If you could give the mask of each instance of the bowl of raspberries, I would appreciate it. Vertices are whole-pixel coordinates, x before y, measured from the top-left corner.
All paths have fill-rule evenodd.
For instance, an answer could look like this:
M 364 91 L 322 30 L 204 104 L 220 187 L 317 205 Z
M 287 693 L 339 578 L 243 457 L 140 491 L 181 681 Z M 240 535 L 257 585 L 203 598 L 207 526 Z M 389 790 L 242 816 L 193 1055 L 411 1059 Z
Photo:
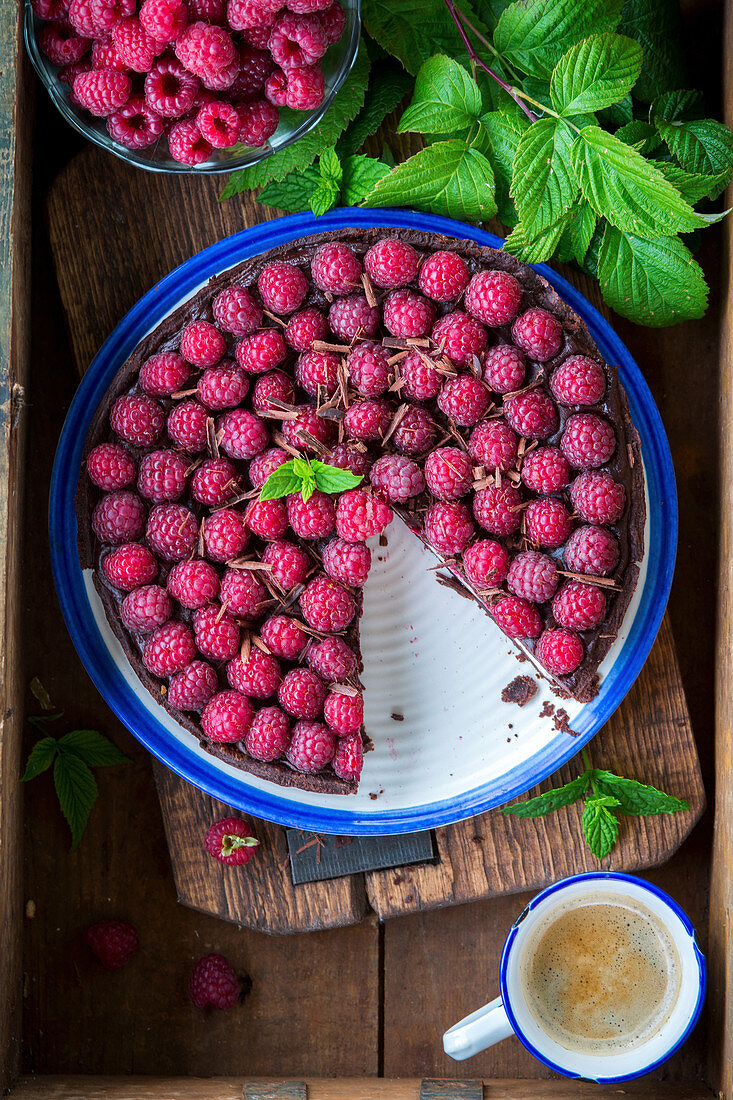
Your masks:
M 27 49 L 37 72 L 64 119 L 88 139 L 129 162 L 151 171 L 219 173 L 246 167 L 295 142 L 319 123 L 347 76 L 358 54 L 360 29 L 359 0 L 26 0 L 24 29 Z

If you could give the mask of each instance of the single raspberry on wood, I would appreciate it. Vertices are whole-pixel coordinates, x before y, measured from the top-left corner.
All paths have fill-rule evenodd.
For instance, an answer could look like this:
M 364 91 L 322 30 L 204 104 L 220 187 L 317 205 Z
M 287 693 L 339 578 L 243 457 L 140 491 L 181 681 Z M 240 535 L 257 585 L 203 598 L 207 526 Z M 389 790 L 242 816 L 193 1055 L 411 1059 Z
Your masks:
M 552 358 L 560 351 L 563 341 L 563 329 L 561 323 L 554 315 L 539 307 L 532 307 L 516 319 L 512 327 L 512 340 L 520 348 L 533 360 L 543 362 Z
M 417 349 L 411 349 L 406 357 L 400 361 L 398 367 L 402 385 L 399 391 L 400 396 L 412 401 L 425 402 L 437 396 L 442 386 L 445 376 L 431 365 L 431 361 L 427 355 Z
M 141 96 L 131 96 L 129 100 L 120 108 L 112 113 L 107 120 L 107 128 L 111 137 L 120 144 L 131 149 L 140 149 L 147 148 L 159 139 L 165 128 L 164 120 L 149 106 Z
M 419 256 L 415 249 L 407 243 L 398 239 L 384 238 L 370 247 L 364 258 L 364 267 L 372 282 L 378 287 L 391 290 L 405 286 L 414 280 L 418 272 Z
M 243 514 L 232 509 L 221 509 L 204 519 L 203 538 L 206 555 L 212 561 L 225 562 L 237 557 L 246 550 L 250 536 Z
M 522 499 L 517 489 L 509 483 L 503 481 L 498 485 L 492 485 L 475 493 L 473 500 L 473 512 L 480 526 L 490 533 L 502 536 L 510 535 L 519 529 L 522 518 Z
M 260 761 L 272 761 L 281 756 L 287 747 L 290 735 L 289 720 L 283 711 L 277 706 L 263 707 L 256 713 L 245 739 L 245 747 L 250 756 Z
M 571 466 L 578 469 L 597 468 L 608 462 L 616 449 L 616 436 L 612 426 L 606 419 L 591 413 L 577 413 L 568 419 L 560 441 L 560 447 Z
M 219 605 L 211 604 L 195 610 L 192 620 L 196 645 L 201 654 L 212 661 L 218 662 L 231 659 L 238 653 L 240 645 L 240 628 L 236 621 Z
M 310 646 L 307 651 L 306 658 L 309 666 L 327 683 L 343 683 L 355 672 L 357 665 L 357 657 L 351 648 L 339 637 L 328 637 Z
M 391 504 L 403 504 L 423 491 L 426 485 L 425 478 L 419 466 L 410 457 L 399 455 L 384 455 L 376 461 L 369 472 L 370 481 L 376 493 Z
M 466 374 L 445 380 L 437 399 L 437 403 L 442 412 L 458 425 L 466 427 L 476 424 L 486 412 L 490 402 L 490 397 L 483 383 L 471 375 Z
M 475 427 L 470 436 L 468 445 L 470 454 L 477 464 L 483 466 L 488 470 L 496 470 L 505 471 L 511 469 L 516 464 L 519 442 L 516 433 L 502 420 L 486 420 Z
M 552 598 L 559 581 L 556 564 L 548 555 L 533 551 L 524 551 L 514 557 L 509 568 L 507 578 L 507 586 L 513 594 L 541 604 Z
M 507 422 L 521 436 L 533 439 L 543 439 L 550 435 L 557 429 L 558 421 L 557 411 L 550 397 L 543 390 L 533 389 L 512 397 L 505 399 L 503 407 Z
M 334 446 L 329 454 L 323 457 L 323 461 L 330 465 L 343 469 L 348 469 L 357 476 L 366 476 L 370 472 L 372 465 L 372 459 L 364 444 L 347 441 Z
M 180 710 L 200 712 L 217 692 L 219 688 L 218 679 L 215 671 L 206 661 L 194 660 L 182 670 L 171 677 L 168 687 L 168 703 L 173 707 Z
M 356 603 L 351 593 L 340 583 L 323 574 L 310 580 L 300 598 L 300 604 L 304 619 L 315 630 L 331 633 L 337 633 L 344 630 L 352 620 L 356 612 Z
M 363 696 L 358 692 L 347 694 L 336 689 L 330 691 L 326 697 L 323 710 L 326 724 L 340 737 L 355 733 L 360 729 L 363 722 Z
M 493 270 L 479 272 L 473 276 L 466 291 L 465 304 L 469 313 L 483 323 L 492 327 L 496 327 L 507 324 L 516 317 L 522 297 L 522 289 L 516 278 L 507 272 Z
M 198 524 L 192 512 L 184 506 L 176 503 L 157 504 L 149 514 L 146 529 L 146 539 L 151 548 L 158 556 L 170 561 L 179 561 L 189 556 L 195 547 L 198 536 Z
M 471 362 L 473 356 L 480 356 L 487 347 L 488 335 L 482 324 L 469 314 L 456 310 L 438 319 L 432 330 L 431 339 L 443 353 L 457 365 L 461 366 Z
M 259 413 L 279 410 L 283 404 L 290 405 L 295 401 L 295 387 L 291 378 L 279 370 L 273 370 L 258 377 L 254 384 L 251 395 L 252 408 Z
M 106 70 L 82 72 L 73 81 L 73 93 L 78 104 L 97 117 L 107 117 L 126 103 L 130 96 L 132 85 L 130 77 L 125 73 Z
M 207 829 L 204 839 L 204 847 L 208 854 L 227 866 L 239 866 L 247 864 L 253 856 L 259 843 L 249 825 L 242 818 L 230 817 L 215 822 Z
M 290 742 L 286 751 L 286 758 L 295 769 L 304 773 L 314 773 L 320 771 L 333 759 L 336 748 L 336 738 L 332 731 L 322 722 L 310 720 L 300 720 L 295 723 Z
M 431 255 L 421 265 L 419 275 L 419 287 L 423 294 L 434 301 L 447 302 L 455 300 L 462 294 L 469 282 L 470 276 L 466 261 L 456 253 L 438 250 Z
M 343 421 L 347 436 L 351 439 L 366 441 L 373 441 L 383 438 L 393 419 L 393 408 L 386 400 L 379 398 L 364 398 L 353 403 L 345 413 Z
M 302 405 L 295 408 L 296 416 L 283 422 L 282 427 L 282 435 L 289 445 L 310 454 L 318 454 L 321 446 L 326 447 L 331 441 L 334 431 L 333 422 L 323 417 L 319 417 L 314 406 Z
M 509 562 L 509 555 L 505 548 L 499 543 L 490 539 L 483 539 L 470 544 L 463 554 L 463 564 L 467 579 L 479 590 L 497 588 L 506 578 Z
M 604 395 L 606 384 L 605 373 L 600 363 L 582 355 L 572 355 L 555 369 L 550 380 L 551 389 L 558 402 L 565 405 L 593 405 L 598 403 Z
M 334 772 L 337 776 L 346 781 L 358 781 L 361 774 L 363 763 L 363 745 L 360 733 L 354 733 L 338 739 L 335 755 L 331 763 Z
M 220 602 L 226 606 L 228 614 L 245 619 L 255 619 L 262 613 L 261 606 L 268 598 L 269 594 L 265 586 L 254 571 L 227 568 L 222 578 L 220 589 Z
M 338 370 L 340 363 L 339 355 L 330 352 L 308 351 L 299 356 L 295 366 L 295 378 L 299 386 L 308 394 L 313 397 L 317 397 L 320 390 L 329 397 L 335 393 L 338 385 Z
M 430 454 L 425 463 L 425 480 L 430 491 L 436 497 L 443 500 L 456 500 L 465 495 L 471 487 L 473 477 L 471 461 L 466 453 L 455 447 L 448 446 L 437 449 Z
M 309 669 L 298 668 L 290 670 L 283 679 L 278 690 L 278 699 L 280 704 L 287 713 L 296 718 L 307 718 L 312 719 L 320 717 L 322 713 L 326 691 L 325 685 L 318 675 Z
M 180 605 L 188 609 L 196 609 L 204 606 L 216 598 L 219 592 L 220 585 L 219 574 L 209 563 L 199 559 L 178 562 L 171 570 L 167 579 L 167 587 L 169 592 Z
M 195 471 L 191 480 L 191 494 L 195 500 L 210 507 L 217 507 L 223 505 L 239 492 L 239 482 L 235 468 L 227 459 L 221 458 L 205 459 Z
M 292 315 L 284 332 L 286 343 L 295 350 L 301 352 L 311 351 L 314 342 L 324 340 L 328 330 L 328 323 L 324 314 L 318 309 L 314 307 L 309 307 Z
M 244 740 L 254 718 L 254 709 L 249 699 L 241 693 L 233 690 L 224 690 L 213 696 L 202 713 L 201 724 L 205 736 L 212 741 L 232 743 Z
M 338 537 L 331 540 L 325 547 L 322 554 L 323 566 L 327 574 L 334 579 L 350 586 L 359 587 L 365 583 L 370 569 L 371 561 L 370 551 L 365 543 L 349 542 Z
M 231 687 L 252 698 L 265 699 L 275 694 L 282 680 L 282 671 L 279 661 L 275 656 L 268 654 L 253 646 L 246 660 L 239 655 L 232 659 L 227 666 L 227 678 Z
M 240 995 L 240 986 L 232 968 L 226 958 L 217 954 L 209 954 L 198 961 L 194 969 L 189 985 L 189 994 L 195 1007 L 201 1009 L 207 1008 L 229 1010 L 237 1003 Z
M 168 134 L 168 142 L 171 155 L 178 162 L 193 166 L 206 162 L 211 156 L 212 148 L 208 142 L 204 139 L 195 123 L 192 119 L 183 119 L 172 126 Z
M 281 498 L 263 501 L 253 501 L 248 505 L 245 515 L 247 525 L 254 534 L 267 541 L 277 539 L 284 535 L 288 527 L 288 516 L 285 503 Z
M 323 244 L 316 249 L 311 264 L 312 279 L 322 291 L 337 295 L 345 295 L 353 292 L 361 286 L 362 266 L 361 262 L 352 249 L 344 243 L 331 241 Z
M 423 533 L 429 544 L 436 551 L 445 555 L 453 555 L 463 553 L 474 533 L 474 525 L 467 507 L 462 502 L 436 502 L 428 508 L 424 518 Z
M 111 443 L 102 443 L 92 449 L 87 458 L 87 471 L 92 482 L 98 487 L 106 491 L 111 491 L 125 488 L 135 480 L 136 466 L 134 459 L 122 445 Z
M 133 446 L 141 448 L 151 446 L 156 443 L 163 429 L 164 415 L 162 408 L 156 401 L 145 395 L 125 395 L 116 399 L 110 412 L 110 425 L 115 434 Z
M 94 508 L 91 522 L 93 531 L 101 543 L 119 544 L 134 541 L 142 535 L 145 525 L 145 507 L 138 494 L 125 490 L 109 493 L 101 499 Z
M 220 446 L 232 459 L 250 459 L 264 450 L 269 442 L 269 433 L 266 425 L 260 417 L 248 410 L 237 408 L 222 414 L 216 421 L 217 436 L 221 435 Z
M 169 595 L 164 588 L 154 584 L 150 584 L 135 589 L 126 596 L 120 607 L 122 621 L 128 630 L 138 633 L 148 633 L 153 630 L 164 625 L 171 617 L 173 613 L 173 604 Z
M 265 266 L 258 279 L 258 290 L 266 308 L 277 314 L 291 314 L 300 307 L 308 291 L 308 281 L 303 271 L 295 265 L 281 261 L 273 261 Z
M 380 313 L 378 308 L 369 305 L 364 295 L 358 293 L 338 298 L 331 305 L 329 311 L 329 324 L 334 334 L 342 340 L 349 342 L 358 337 L 372 337 L 378 332 L 380 321 Z
M 521 350 L 509 344 L 500 344 L 486 351 L 483 361 L 483 378 L 487 385 L 494 391 L 501 394 L 511 393 L 521 388 L 525 377 L 526 365 L 525 356 Z
M 307 553 L 299 547 L 286 540 L 278 540 L 268 544 L 263 554 L 262 561 L 271 567 L 271 575 L 278 584 L 286 591 L 303 582 L 313 565 L 313 561 Z
M 535 546 L 547 548 L 557 548 L 566 542 L 572 532 L 572 522 L 569 512 L 562 502 L 554 498 L 531 501 L 525 510 L 523 518 L 523 530 L 527 540 Z
M 289 456 L 285 451 L 278 447 L 273 447 L 252 458 L 248 468 L 248 474 L 250 482 L 254 488 L 261 488 L 275 470 L 288 460 Z
M 435 319 L 435 307 L 432 301 L 410 289 L 405 288 L 391 291 L 385 301 L 383 309 L 383 320 L 385 328 L 394 336 L 400 338 L 415 338 L 425 336 L 432 330 Z
M 363 542 L 368 538 L 380 534 L 394 517 L 390 507 L 369 491 L 360 488 L 344 492 L 339 498 L 336 508 L 336 529 L 339 537 L 354 542 Z
M 542 621 L 538 609 L 530 602 L 520 597 L 512 595 L 502 598 L 492 605 L 491 612 L 493 618 L 505 633 L 511 638 L 538 638 L 542 631 Z
M 114 587 L 128 592 L 143 585 L 149 584 L 156 579 L 159 564 L 149 549 L 138 543 L 127 543 L 104 555 L 101 562 L 102 569 L 106 578 Z
M 261 373 L 271 370 L 284 361 L 287 355 L 287 349 L 284 339 L 280 332 L 274 329 L 266 329 L 241 339 L 236 345 L 235 354 L 240 367 L 245 371 L 251 373 Z
M 389 363 L 390 351 L 379 344 L 365 340 L 349 352 L 346 362 L 346 370 L 352 385 L 365 397 L 378 397 L 385 393 L 395 380 L 394 367 Z
M 140 464 L 137 486 L 141 496 L 156 503 L 178 500 L 186 488 L 186 476 L 189 464 L 188 460 L 178 452 L 170 450 L 155 450 L 144 455 Z
M 614 534 L 605 528 L 592 525 L 587 525 L 575 529 L 564 547 L 563 556 L 567 568 L 573 572 L 595 576 L 608 576 L 617 566 L 620 554 L 618 542 Z
M 538 448 L 525 457 L 522 466 L 522 479 L 527 488 L 539 494 L 549 494 L 557 492 L 566 487 L 570 480 L 570 468 L 566 458 L 557 447 L 549 446 Z
M 139 382 L 141 387 L 149 397 L 167 397 L 178 391 L 184 387 L 190 375 L 190 367 L 181 356 L 173 352 L 168 352 L 151 356 L 145 362 L 139 371 Z
M 615 480 L 610 474 L 601 472 L 586 472 L 578 475 L 572 483 L 570 489 L 570 496 L 574 509 L 584 521 L 595 524 L 614 524 L 619 520 L 625 508 L 626 494 L 624 486 Z
M 584 657 L 584 649 L 582 641 L 577 634 L 565 629 L 548 629 L 542 633 L 536 647 L 536 657 L 544 667 L 556 675 L 566 675 L 576 670 L 582 662 Z
M 185 623 L 171 620 L 153 631 L 144 644 L 142 659 L 146 669 L 156 676 L 162 678 L 171 676 L 186 667 L 196 657 L 196 647 L 193 635 L 190 629 Z
M 552 614 L 559 626 L 578 631 L 590 630 L 600 625 L 606 614 L 606 596 L 601 587 L 569 579 L 559 590 L 552 601 Z
M 250 335 L 256 331 L 261 324 L 263 315 L 261 306 L 256 302 L 248 290 L 240 286 L 234 285 L 225 288 L 217 294 L 213 301 L 212 306 L 214 317 L 220 328 L 238 337 Z
M 87 945 L 105 969 L 112 971 L 122 968 L 137 950 L 139 943 L 138 933 L 131 923 L 117 919 L 107 919 L 91 925 L 85 930 L 84 937 Z
M 310 638 L 299 622 L 291 617 L 283 615 L 277 615 L 269 618 L 263 625 L 261 629 L 261 638 L 270 651 L 276 656 L 284 660 L 294 661 L 298 660 Z
M 402 454 L 413 456 L 421 455 L 430 449 L 434 444 L 438 435 L 438 428 L 429 413 L 424 408 L 417 406 L 412 406 L 402 418 L 392 435 L 391 440 L 396 450 Z
M 308 539 L 326 538 L 335 528 L 335 505 L 333 497 L 316 489 L 306 502 L 299 493 L 290 495 L 286 499 L 287 521 L 297 536 Z

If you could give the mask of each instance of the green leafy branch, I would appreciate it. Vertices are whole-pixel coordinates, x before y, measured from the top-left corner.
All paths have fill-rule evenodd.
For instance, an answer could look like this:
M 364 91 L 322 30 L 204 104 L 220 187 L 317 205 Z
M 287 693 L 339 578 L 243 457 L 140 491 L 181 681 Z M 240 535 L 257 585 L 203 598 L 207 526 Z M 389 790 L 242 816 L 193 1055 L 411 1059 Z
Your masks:
M 349 471 L 316 460 L 297 457 L 280 465 L 268 478 L 261 490 L 259 500 L 264 501 L 297 493 L 301 494 L 303 501 L 307 502 L 316 490 L 330 494 L 342 493 L 355 487 L 363 480 L 362 475 L 356 475 Z
M 533 818 L 542 817 L 553 811 L 585 799 L 582 812 L 582 827 L 590 852 L 600 860 L 609 854 L 617 840 L 619 829 L 619 816 L 648 816 L 690 810 L 687 802 L 633 779 L 622 777 L 604 769 L 592 768 L 585 748 L 581 753 L 586 770 L 580 775 L 561 787 L 552 789 L 531 799 L 502 808 L 503 813 L 521 818 Z

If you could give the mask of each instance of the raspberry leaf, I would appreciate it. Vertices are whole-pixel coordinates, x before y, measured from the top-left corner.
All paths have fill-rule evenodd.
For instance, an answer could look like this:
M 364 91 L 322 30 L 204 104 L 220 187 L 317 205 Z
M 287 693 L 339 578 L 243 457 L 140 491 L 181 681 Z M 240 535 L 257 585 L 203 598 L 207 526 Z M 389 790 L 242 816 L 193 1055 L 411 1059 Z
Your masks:
M 598 790 L 603 794 L 613 796 L 617 801 L 620 812 L 626 815 L 645 816 L 690 810 L 688 801 L 670 795 L 652 786 L 644 784 L 636 780 L 616 775 L 610 771 L 595 769 L 594 778 Z
M 91 771 L 84 761 L 74 754 L 70 752 L 57 755 L 54 765 L 54 782 L 61 809 L 69 825 L 72 836 L 72 851 L 78 846 L 87 823 L 90 813 L 98 794 L 96 781 Z
M 656 129 L 650 123 L 640 120 L 635 120 L 616 130 L 616 138 L 633 147 L 642 154 L 648 154 L 654 152 L 661 144 L 661 139 Z
M 702 270 L 684 244 L 676 237 L 661 237 L 652 241 L 626 234 L 612 226 L 606 225 L 598 258 L 598 277 L 605 301 L 620 314 L 638 323 L 659 327 L 702 316 L 706 310 L 708 290 Z
M 70 732 L 61 737 L 58 743 L 59 753 L 71 753 L 75 755 L 90 767 L 101 766 L 109 766 L 130 762 L 128 757 L 123 753 L 106 737 L 96 730 L 78 729 Z
M 549 258 L 557 248 L 568 223 L 568 215 L 564 215 L 560 220 L 553 225 L 537 232 L 534 226 L 526 227 L 519 222 L 506 239 L 504 249 L 527 263 L 538 263 L 543 262 Z
M 319 172 L 322 180 L 333 183 L 336 187 L 337 191 L 340 186 L 343 174 L 342 166 L 335 149 L 331 148 L 326 150 L 321 154 L 319 162 Z
M 381 179 L 363 204 L 368 207 L 393 206 L 411 206 L 452 217 L 480 221 L 493 217 L 497 209 L 494 197 L 494 175 L 490 164 L 485 156 L 460 139 L 437 142 L 400 164 L 387 176 Z
M 661 94 L 680 87 L 684 79 L 685 69 L 681 45 L 679 6 L 676 0 L 625 0 L 621 21 L 617 28 L 619 32 L 634 39 L 641 45 L 644 55 L 642 71 L 634 90 L 635 99 L 648 104 Z
M 37 741 L 29 755 L 24 773 L 22 777 L 22 782 L 28 782 L 49 768 L 58 753 L 58 742 L 56 738 L 46 737 Z
M 588 846 L 591 852 L 600 860 L 609 854 L 618 836 L 619 823 L 614 811 L 621 804 L 617 798 L 606 795 L 587 799 L 583 808 L 582 825 Z
M 666 92 L 656 98 L 652 104 L 650 114 L 654 122 L 665 120 L 670 122 L 697 117 L 699 110 L 702 105 L 702 94 L 696 90 L 676 90 L 674 91 Z
M 462 43 L 458 30 L 442 0 L 365 0 L 362 6 L 362 16 L 367 33 L 388 52 L 398 59 L 407 71 L 415 75 L 422 64 L 438 53 L 454 56 L 462 53 Z M 479 32 L 483 33 L 486 29 L 469 4 L 468 0 L 461 0 L 457 6 L 465 13 Z
M 591 778 L 591 771 L 587 770 L 582 774 L 561 787 L 553 789 L 523 802 L 503 807 L 500 812 L 521 818 L 535 818 L 543 816 L 557 809 L 574 803 L 584 795 L 589 786 Z
M 359 204 L 372 191 L 381 178 L 389 174 L 391 168 L 381 161 L 367 156 L 358 155 L 345 158 L 343 165 L 343 178 L 341 190 L 341 201 L 343 205 L 348 206 Z
M 387 114 L 394 110 L 410 89 L 412 82 L 410 77 L 396 61 L 390 59 L 373 64 L 363 108 L 338 141 L 337 150 L 341 157 L 346 157 L 357 153 L 367 138 L 375 132 Z
M 470 128 L 478 119 L 482 106 L 481 93 L 476 83 L 459 63 L 443 55 L 438 55 L 426 62 L 418 72 L 412 102 L 403 114 L 396 132 L 416 132 L 424 134 L 444 134 Z
M 713 120 L 704 119 L 685 122 L 668 122 L 661 120 L 657 122 L 658 129 L 670 152 L 685 171 L 712 176 L 721 175 L 726 180 L 717 192 L 722 191 L 733 173 L 733 135 L 728 128 Z
M 567 123 L 559 119 L 548 118 L 539 120 L 526 130 L 519 141 L 513 163 L 513 176 L 510 192 L 522 223 L 536 236 L 555 225 L 570 209 L 578 193 L 579 188 L 573 167 L 572 152 L 574 133 Z M 554 244 L 548 255 L 554 250 Z
M 355 475 L 350 471 L 326 464 L 314 459 L 311 464 L 314 473 L 316 486 L 320 491 L 331 494 L 342 493 L 359 485 L 363 479 L 363 475 Z
M 550 91 L 553 108 L 565 116 L 607 108 L 621 100 L 629 93 L 639 76 L 643 60 L 643 51 L 636 41 L 625 36 L 609 33 L 601 35 L 593 35 L 576 44 L 562 57 L 553 70 L 550 83 Z M 631 101 L 628 100 L 628 118 L 623 118 L 624 123 L 632 120 Z
M 591 32 L 614 31 L 619 23 L 624 0 L 517 0 L 501 14 L 494 35 L 494 45 L 501 55 L 529 75 L 537 77 L 548 77 L 563 54 L 578 40 Z

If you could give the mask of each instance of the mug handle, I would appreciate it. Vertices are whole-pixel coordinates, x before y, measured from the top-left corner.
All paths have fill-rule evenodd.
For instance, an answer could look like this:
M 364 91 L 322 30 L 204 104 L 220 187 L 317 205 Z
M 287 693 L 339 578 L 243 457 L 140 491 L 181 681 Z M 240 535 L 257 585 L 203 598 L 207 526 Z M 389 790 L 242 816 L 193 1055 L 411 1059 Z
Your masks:
M 501 998 L 501 996 L 461 1020 L 443 1034 L 443 1045 L 445 1053 L 455 1060 L 464 1060 L 471 1057 L 490 1046 L 514 1034 Z

